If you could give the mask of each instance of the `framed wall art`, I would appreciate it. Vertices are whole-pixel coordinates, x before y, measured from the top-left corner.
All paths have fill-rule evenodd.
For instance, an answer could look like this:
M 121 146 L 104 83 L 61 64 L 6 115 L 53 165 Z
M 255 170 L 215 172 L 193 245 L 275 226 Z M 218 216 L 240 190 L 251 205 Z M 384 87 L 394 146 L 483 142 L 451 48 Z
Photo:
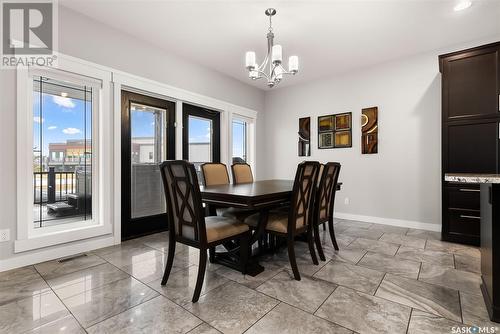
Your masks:
M 361 143 L 362 149 L 362 154 L 374 154 L 378 153 L 378 107 L 373 107 L 369 108 L 362 109 L 361 121 L 362 131 Z
M 311 154 L 310 143 L 310 117 L 305 117 L 307 118 L 300 118 L 299 121 L 299 129 L 298 134 L 299 138 L 298 145 L 298 156 L 310 156 Z
M 322 149 L 341 148 L 352 147 L 352 113 L 346 113 L 327 115 L 318 117 L 318 148 Z

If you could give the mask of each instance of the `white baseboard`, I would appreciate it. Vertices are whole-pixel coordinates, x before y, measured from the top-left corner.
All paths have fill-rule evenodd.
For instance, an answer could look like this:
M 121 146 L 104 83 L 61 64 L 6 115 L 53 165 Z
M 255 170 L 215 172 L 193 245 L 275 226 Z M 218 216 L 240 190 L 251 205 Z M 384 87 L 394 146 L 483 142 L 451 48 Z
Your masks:
M 113 245 L 115 244 L 115 240 L 112 236 L 101 239 L 88 241 L 87 240 L 77 243 L 73 243 L 44 250 L 33 251 L 28 254 L 15 256 L 8 259 L 0 260 L 0 272 L 25 266 L 69 256 L 84 252 L 87 252 L 96 249 Z
M 344 213 L 338 212 L 334 214 L 335 218 L 341 219 L 361 221 L 366 222 L 378 224 L 382 224 L 395 226 L 407 228 L 421 229 L 430 231 L 441 232 L 441 224 L 433 224 L 407 220 L 369 216 Z

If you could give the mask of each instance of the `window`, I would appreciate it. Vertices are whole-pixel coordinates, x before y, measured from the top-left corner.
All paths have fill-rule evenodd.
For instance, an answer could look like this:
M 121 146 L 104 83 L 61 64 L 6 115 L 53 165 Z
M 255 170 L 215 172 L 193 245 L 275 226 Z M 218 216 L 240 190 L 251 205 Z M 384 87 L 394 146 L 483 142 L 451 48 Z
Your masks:
M 232 124 L 232 163 L 241 163 L 248 162 L 247 147 L 248 140 L 247 129 L 247 122 L 243 120 L 237 119 L 233 119 Z
M 95 90 L 92 86 L 68 81 L 64 81 L 42 76 L 34 76 L 33 81 L 33 91 L 32 106 L 33 116 L 32 125 L 33 133 L 32 137 L 33 157 L 33 224 L 35 229 L 78 221 L 92 220 L 93 146 L 93 121 Z M 60 158 L 60 151 L 67 152 L 67 159 Z
M 108 204 L 112 188 L 113 144 L 113 126 L 109 111 L 111 72 L 60 54 L 58 68 L 30 67 L 17 69 L 17 76 L 17 230 L 13 252 L 17 253 L 49 246 L 110 234 L 113 229 L 111 217 L 112 207 Z
M 189 115 L 189 161 L 198 164 L 208 162 L 212 162 L 213 153 L 212 150 L 213 143 L 212 142 L 212 120 L 205 118 L 198 117 Z
M 167 109 L 160 108 L 138 103 L 130 103 L 131 158 L 131 172 L 130 176 L 131 196 L 131 219 L 162 214 L 166 212 L 166 204 L 163 192 L 158 164 L 166 160 L 167 150 Z

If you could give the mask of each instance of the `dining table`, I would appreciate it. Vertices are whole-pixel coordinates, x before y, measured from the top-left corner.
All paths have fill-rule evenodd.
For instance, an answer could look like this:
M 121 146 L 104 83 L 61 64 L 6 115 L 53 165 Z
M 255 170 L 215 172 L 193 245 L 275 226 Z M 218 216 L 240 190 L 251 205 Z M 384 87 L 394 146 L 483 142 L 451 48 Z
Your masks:
M 270 209 L 276 208 L 290 202 L 292 198 L 294 180 L 274 179 L 269 180 L 261 180 L 250 183 L 216 185 L 208 186 L 200 186 L 200 190 L 203 203 L 207 206 L 209 215 L 216 215 L 216 208 L 226 208 L 230 207 L 251 210 L 259 213 L 258 223 L 250 241 L 250 246 L 254 243 L 264 234 L 269 212 Z M 224 243 L 225 252 L 217 252 L 213 262 L 227 266 L 236 270 L 241 270 L 239 255 L 239 247 L 232 242 Z M 258 254 L 252 254 L 247 263 L 245 273 L 251 276 L 255 276 L 264 271 L 264 267 L 258 263 Z M 342 183 L 338 182 L 336 191 L 341 189 Z

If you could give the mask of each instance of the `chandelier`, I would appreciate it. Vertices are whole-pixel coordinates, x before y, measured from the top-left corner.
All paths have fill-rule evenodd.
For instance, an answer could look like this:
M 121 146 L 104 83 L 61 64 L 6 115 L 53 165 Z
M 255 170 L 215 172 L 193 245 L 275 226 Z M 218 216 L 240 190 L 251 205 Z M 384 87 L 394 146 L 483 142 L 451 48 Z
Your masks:
M 256 56 L 255 52 L 251 51 L 246 52 L 246 67 L 249 72 L 249 78 L 256 80 L 263 78 L 267 78 L 267 85 L 271 88 L 278 84 L 283 78 L 283 74 L 290 74 L 294 75 L 298 72 L 299 66 L 298 56 L 290 56 L 288 63 L 288 70 L 285 69 L 282 64 L 282 46 L 273 44 L 274 35 L 272 25 L 272 18 L 276 13 L 276 9 L 270 8 L 265 11 L 265 13 L 269 18 L 269 29 L 267 35 L 267 53 L 264 60 L 260 65 L 256 63 Z

